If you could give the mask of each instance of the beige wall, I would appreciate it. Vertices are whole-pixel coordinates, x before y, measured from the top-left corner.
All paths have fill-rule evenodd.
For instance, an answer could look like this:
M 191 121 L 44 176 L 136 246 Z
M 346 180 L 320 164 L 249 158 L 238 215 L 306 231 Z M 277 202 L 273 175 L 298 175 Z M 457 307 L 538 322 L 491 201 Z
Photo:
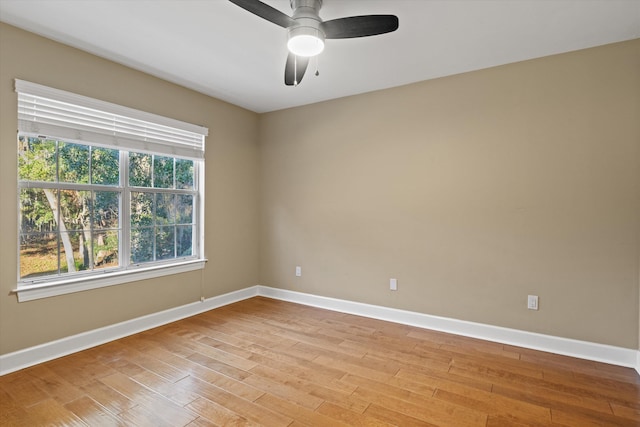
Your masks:
M 0 145 L 3 153 L 0 158 L 0 234 L 5 240 L 0 249 L 0 355 L 67 336 L 199 300 L 201 294 L 208 297 L 258 284 L 258 214 L 257 210 L 258 122 L 256 114 L 54 42 L 0 23 Z M 16 296 L 8 294 L 16 285 L 17 249 L 14 242 L 17 235 L 16 182 L 16 95 L 13 89 L 14 77 L 85 95 L 208 127 L 210 134 L 206 143 L 206 207 L 205 252 L 209 260 L 205 270 L 17 304 Z
M 268 114 L 260 116 L 261 205 L 260 276 L 263 284 L 305 292 L 635 349 L 639 345 L 640 165 L 640 40 L 534 60 Z M 527 294 L 540 295 L 540 311 L 526 310 Z M 398 278 L 398 292 L 388 291 L 390 277 Z M 295 265 L 302 266 L 303 276 L 294 277 Z
M 16 201 L 16 114 L 13 78 L 20 78 L 209 127 L 206 182 L 206 255 L 210 260 L 205 270 L 18 304 L 10 291 L 16 284 L 17 249 L 10 243 L 0 245 L 0 355 L 67 336 L 260 283 L 300 291 L 631 348 L 640 348 L 640 65 L 640 40 L 495 68 L 259 116 L 242 109 L 0 23 L 0 184 L 0 236 L 17 236 L 17 222 Z M 526 294 L 540 295 L 540 312 L 525 309 Z M 390 276 L 400 279 L 397 293 L 387 290 Z M 294 278 L 294 266 L 303 266 L 303 277 Z

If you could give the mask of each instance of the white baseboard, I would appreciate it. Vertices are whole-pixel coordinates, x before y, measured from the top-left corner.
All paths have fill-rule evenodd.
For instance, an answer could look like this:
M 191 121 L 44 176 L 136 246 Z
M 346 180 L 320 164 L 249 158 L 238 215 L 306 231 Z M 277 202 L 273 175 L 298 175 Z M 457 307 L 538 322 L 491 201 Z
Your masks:
M 281 289 L 259 286 L 258 294 L 263 296 L 312 306 L 335 311 L 352 314 L 434 330 L 547 352 L 627 367 L 634 368 L 640 373 L 640 351 L 607 345 L 535 333 L 430 315 L 391 308 L 313 295 Z
M 258 286 L 248 288 L 207 299 L 201 302 L 196 302 L 133 319 L 82 333 L 7 354 L 0 355 L 0 376 L 12 372 L 108 342 L 160 326 L 229 304 L 256 296 L 258 292 Z
M 385 307 L 319 296 L 258 285 L 193 303 L 86 332 L 0 356 L 0 376 L 31 366 L 175 321 L 258 295 L 320 308 L 455 334 L 585 359 L 634 368 L 640 373 L 640 351 L 588 342 L 475 323 Z

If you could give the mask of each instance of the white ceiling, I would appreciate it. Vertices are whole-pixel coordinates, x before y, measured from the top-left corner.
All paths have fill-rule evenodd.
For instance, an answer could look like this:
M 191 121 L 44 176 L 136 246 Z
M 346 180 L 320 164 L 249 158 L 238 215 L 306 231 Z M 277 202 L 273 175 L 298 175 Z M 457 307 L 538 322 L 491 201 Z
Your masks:
M 311 62 L 303 81 L 296 87 L 285 87 L 283 77 L 286 55 L 286 30 L 251 14 L 226 0 L 0 0 L 0 20 L 5 22 L 257 112 L 267 112 L 484 68 L 636 38 L 640 38 L 640 0 L 325 0 L 320 15 L 325 20 L 354 15 L 379 14 L 396 14 L 399 18 L 399 29 L 394 33 L 359 39 L 327 40 L 325 50 L 319 57 L 319 77 L 314 76 L 315 62 Z M 289 0 L 263 0 L 270 5 L 290 15 Z

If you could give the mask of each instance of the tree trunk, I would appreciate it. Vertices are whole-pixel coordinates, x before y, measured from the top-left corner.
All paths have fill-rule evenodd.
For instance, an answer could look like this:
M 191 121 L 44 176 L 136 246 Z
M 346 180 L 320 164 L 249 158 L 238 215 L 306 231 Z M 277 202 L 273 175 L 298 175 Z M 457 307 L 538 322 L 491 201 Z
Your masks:
M 68 272 L 76 272 L 75 261 L 73 254 L 73 248 L 63 219 L 59 218 L 58 201 L 52 190 L 48 189 L 43 189 L 48 202 L 51 207 L 54 217 L 59 229 L 65 253 L 67 264 Z
M 83 258 L 85 267 L 90 269 L 93 268 L 93 243 L 91 235 L 90 225 L 83 223 L 82 224 L 83 228 L 83 232 L 85 243 L 85 253 Z
M 93 268 L 92 261 L 92 256 L 90 256 L 93 250 L 92 240 L 91 238 L 90 221 L 87 206 L 87 199 L 81 195 L 85 192 L 78 192 L 82 200 L 82 210 L 78 217 L 78 221 L 82 227 L 82 232 L 78 234 L 80 243 L 79 247 L 80 257 L 82 258 L 84 267 L 89 269 Z
M 89 251 L 87 247 L 87 243 L 85 243 L 89 240 L 86 238 L 86 232 L 84 231 L 81 233 L 79 233 L 79 256 L 83 259 L 83 263 L 85 267 L 90 267 L 89 264 L 90 260 L 89 255 Z M 84 229 L 84 224 L 83 226 L 83 231 Z

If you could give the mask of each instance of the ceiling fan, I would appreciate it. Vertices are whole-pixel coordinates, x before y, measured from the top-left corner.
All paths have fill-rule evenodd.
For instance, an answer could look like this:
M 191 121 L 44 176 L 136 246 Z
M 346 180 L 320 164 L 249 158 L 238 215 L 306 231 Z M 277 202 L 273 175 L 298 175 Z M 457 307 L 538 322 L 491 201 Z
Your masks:
M 289 52 L 286 63 L 284 76 L 285 84 L 289 86 L 297 86 L 301 81 L 307 68 L 310 58 L 322 52 L 325 39 L 339 39 L 363 37 L 393 32 L 398 29 L 399 23 L 397 16 L 393 15 L 368 15 L 347 17 L 324 21 L 320 18 L 319 13 L 323 0 L 289 0 L 294 14 L 290 16 L 258 0 L 228 0 L 244 9 L 268 21 L 287 29 L 288 33 L 288 45 Z

